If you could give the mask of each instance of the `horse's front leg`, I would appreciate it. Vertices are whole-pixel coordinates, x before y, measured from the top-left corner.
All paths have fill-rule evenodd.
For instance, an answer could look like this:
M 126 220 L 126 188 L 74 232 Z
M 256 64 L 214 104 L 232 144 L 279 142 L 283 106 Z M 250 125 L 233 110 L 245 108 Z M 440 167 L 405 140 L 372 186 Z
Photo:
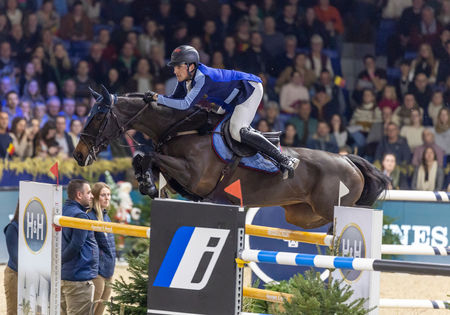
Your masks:
M 189 190 L 193 193 L 198 182 L 198 178 L 191 171 L 190 163 L 184 158 L 179 158 L 161 154 L 155 153 L 153 161 L 163 174 L 167 175 L 172 178 L 176 179 L 178 183 Z
M 135 176 L 139 184 L 139 189 L 140 193 L 144 195 L 148 195 L 152 199 L 158 197 L 158 192 L 155 185 L 153 178 L 152 169 L 152 165 L 153 155 L 146 155 L 138 154 L 133 157 L 132 164 L 135 172 Z

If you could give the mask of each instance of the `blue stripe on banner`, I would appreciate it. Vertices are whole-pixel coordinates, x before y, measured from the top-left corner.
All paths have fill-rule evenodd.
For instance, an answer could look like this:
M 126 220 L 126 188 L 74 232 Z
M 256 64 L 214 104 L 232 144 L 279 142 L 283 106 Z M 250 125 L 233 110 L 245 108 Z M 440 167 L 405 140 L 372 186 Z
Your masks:
M 432 247 L 435 254 L 436 255 L 441 255 L 441 253 L 437 247 Z
M 439 306 L 436 301 L 432 300 L 430 300 L 431 304 L 432 304 L 434 309 L 439 309 Z
M 450 192 L 446 192 L 448 198 L 450 201 Z
M 442 201 L 442 197 L 440 195 L 438 191 L 434 191 L 435 196 L 437 201 Z
M 298 265 L 305 266 L 309 266 L 313 267 L 315 266 L 314 261 L 314 257 L 317 255 L 299 254 L 298 254 L 295 259 L 296 264 Z
M 258 254 L 258 261 L 261 262 L 273 263 L 277 263 L 276 258 L 277 252 L 265 251 L 260 251 Z
M 162 263 L 158 271 L 158 273 L 152 286 L 165 287 L 170 287 L 170 285 L 188 244 L 195 229 L 195 227 L 191 227 L 183 226 L 176 231 Z
M 345 269 L 354 269 L 353 266 L 353 259 L 355 258 L 345 257 L 336 257 L 334 260 L 334 265 L 336 268 Z

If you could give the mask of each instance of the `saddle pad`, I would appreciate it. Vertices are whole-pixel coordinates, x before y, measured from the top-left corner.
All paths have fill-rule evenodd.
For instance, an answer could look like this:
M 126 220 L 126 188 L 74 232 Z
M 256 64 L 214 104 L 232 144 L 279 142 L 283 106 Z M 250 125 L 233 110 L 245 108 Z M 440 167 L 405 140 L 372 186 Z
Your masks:
M 265 158 L 259 153 L 249 157 L 243 157 L 240 162 L 239 166 L 247 168 L 272 174 L 276 173 L 280 171 L 278 167 L 271 161 Z M 216 127 L 212 135 L 212 145 L 213 149 L 219 158 L 225 162 L 228 163 L 232 162 L 233 153 L 224 142 L 221 132 L 222 124 L 226 121 L 228 117 L 225 117 Z

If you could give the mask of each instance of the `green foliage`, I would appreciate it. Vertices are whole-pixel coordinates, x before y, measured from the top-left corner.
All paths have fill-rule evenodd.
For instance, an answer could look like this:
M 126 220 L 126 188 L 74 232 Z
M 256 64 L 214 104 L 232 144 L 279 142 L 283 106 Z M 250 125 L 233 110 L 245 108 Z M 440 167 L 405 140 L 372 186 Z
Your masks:
M 124 309 L 124 315 L 142 315 L 147 314 L 147 297 L 148 275 L 149 253 L 149 243 L 147 239 L 146 242 L 139 242 L 139 249 L 141 252 L 136 258 L 131 255 L 126 256 L 129 265 L 127 269 L 131 274 L 130 278 L 126 281 L 121 277 L 113 282 L 111 286 L 116 296 L 106 303 L 110 314 L 119 314 L 122 306 Z
M 383 226 L 387 226 L 389 228 L 383 229 L 382 244 L 401 244 L 400 241 L 400 237 L 399 235 L 394 233 L 389 227 L 396 219 L 385 215 L 383 217 Z M 384 259 L 391 259 L 395 256 L 391 255 L 382 255 L 383 260 Z
M 302 314 L 315 315 L 338 314 L 359 315 L 368 314 L 370 310 L 364 308 L 365 299 L 357 299 L 351 302 L 349 301 L 353 294 L 350 286 L 343 283 L 343 280 L 332 280 L 326 283 L 320 279 L 320 273 L 312 271 L 305 272 L 305 276 L 299 274 L 287 281 L 282 281 L 277 284 L 270 284 L 266 285 L 266 289 L 293 294 L 292 301 L 285 300 L 281 307 L 274 303 L 256 303 L 254 308 L 246 309 L 252 312 L 262 312 L 283 315 L 298 315 Z M 260 307 L 265 305 L 267 306 L 265 309 Z

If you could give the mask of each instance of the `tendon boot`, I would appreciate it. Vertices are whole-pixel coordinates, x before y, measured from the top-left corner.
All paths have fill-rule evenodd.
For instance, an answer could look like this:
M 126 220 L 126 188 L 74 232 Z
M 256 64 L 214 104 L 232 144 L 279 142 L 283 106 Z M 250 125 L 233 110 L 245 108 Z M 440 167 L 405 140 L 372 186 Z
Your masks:
M 256 150 L 261 152 L 266 155 L 278 162 L 283 173 L 283 179 L 293 178 L 294 174 L 294 171 L 297 167 L 300 161 L 296 158 L 290 157 L 285 155 L 281 153 L 275 145 L 274 145 L 261 134 L 249 127 L 245 127 L 240 129 L 241 142 L 248 145 Z
M 135 176 L 139 184 L 139 190 L 142 195 L 147 195 L 152 199 L 157 197 L 158 191 L 154 183 L 151 172 L 149 168 L 149 164 L 147 160 L 148 156 L 144 156 L 138 153 L 134 157 L 132 163 L 135 172 Z

